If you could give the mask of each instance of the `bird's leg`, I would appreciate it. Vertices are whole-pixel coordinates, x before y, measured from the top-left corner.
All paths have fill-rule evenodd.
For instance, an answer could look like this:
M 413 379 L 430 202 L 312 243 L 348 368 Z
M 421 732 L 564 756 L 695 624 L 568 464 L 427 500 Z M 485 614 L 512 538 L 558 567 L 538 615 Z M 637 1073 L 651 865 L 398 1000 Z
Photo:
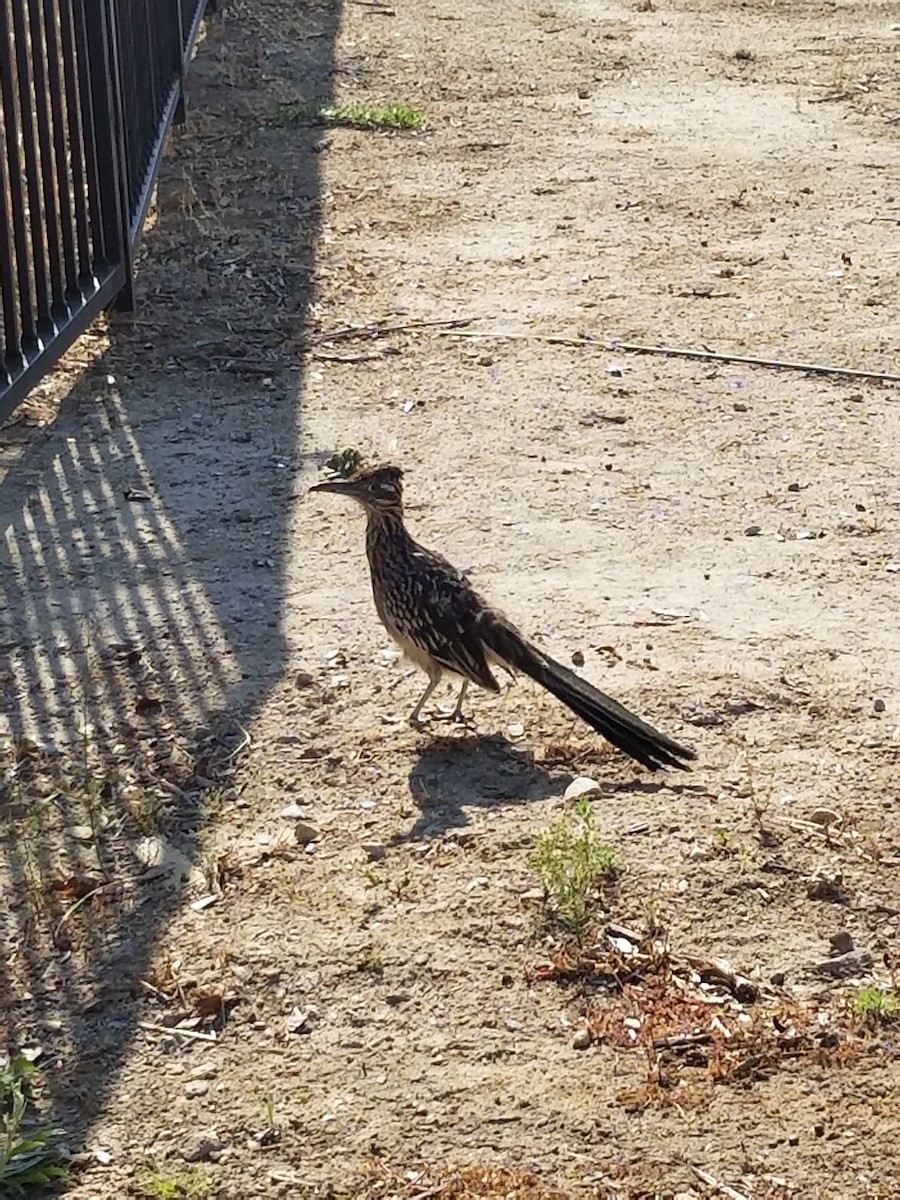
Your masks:
M 471 720 L 463 713 L 463 705 L 467 692 L 469 681 L 464 679 L 459 693 L 456 705 L 453 709 L 441 709 L 441 714 L 440 719 L 459 724 L 468 725 L 472 724 Z
M 423 723 L 420 718 L 422 709 L 433 693 L 441 679 L 442 672 L 438 669 L 432 669 L 428 671 L 429 681 L 425 691 L 410 715 L 409 722 L 413 727 L 420 727 Z
M 458 723 L 466 723 L 467 719 L 463 712 L 463 705 L 467 692 L 469 684 L 468 680 L 464 679 L 462 683 L 456 705 L 450 717 L 451 721 Z

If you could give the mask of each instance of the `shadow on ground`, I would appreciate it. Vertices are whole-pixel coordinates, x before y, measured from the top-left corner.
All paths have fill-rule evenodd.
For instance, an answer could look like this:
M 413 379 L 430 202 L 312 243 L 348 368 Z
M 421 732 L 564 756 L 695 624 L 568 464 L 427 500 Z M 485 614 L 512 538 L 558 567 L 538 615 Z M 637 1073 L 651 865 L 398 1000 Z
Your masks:
M 421 750 L 409 775 L 409 792 L 421 812 L 410 831 L 397 840 L 407 841 L 440 836 L 450 830 L 464 827 L 470 823 L 466 808 L 491 808 L 535 802 L 560 793 L 561 780 L 535 763 L 532 753 L 517 748 L 501 737 L 472 737 L 439 737 L 430 742 Z
M 313 251 L 321 216 L 320 129 L 278 122 L 283 103 L 331 94 L 340 3 L 277 15 L 239 1 L 210 21 L 191 73 L 187 125 L 173 135 L 139 269 L 137 315 L 83 340 L 68 359 L 78 378 L 59 405 L 60 377 L 47 381 L 0 436 L 0 586 L 0 884 L 5 902 L 0 913 L 0 1037 L 16 1049 L 39 1038 L 57 1102 L 53 1116 L 77 1142 L 104 1104 L 135 1030 L 140 981 L 178 896 L 170 872 L 144 874 L 135 852 L 141 839 L 160 834 L 177 845 L 189 871 L 213 812 L 203 775 L 218 779 L 240 747 L 245 725 L 285 667 L 286 556 L 294 476 L 299 467 L 300 345 L 311 298 Z

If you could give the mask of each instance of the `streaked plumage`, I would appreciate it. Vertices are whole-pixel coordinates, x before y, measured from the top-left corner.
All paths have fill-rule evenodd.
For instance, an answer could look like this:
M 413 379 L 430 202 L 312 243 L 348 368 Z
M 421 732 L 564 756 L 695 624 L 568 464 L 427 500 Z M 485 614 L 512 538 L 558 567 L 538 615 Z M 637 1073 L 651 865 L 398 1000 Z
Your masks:
M 685 769 L 696 753 L 661 733 L 526 640 L 504 615 L 491 607 L 444 557 L 421 546 L 411 536 L 404 525 L 402 503 L 402 471 L 397 466 L 386 465 L 360 470 L 349 479 L 324 482 L 311 489 L 348 495 L 360 502 L 368 513 L 366 544 L 376 608 L 382 623 L 410 660 L 428 674 L 429 685 L 410 717 L 414 724 L 446 670 L 464 679 L 454 716 L 459 716 L 469 681 L 497 693 L 500 688 L 490 668 L 493 664 L 528 675 L 615 745 L 651 771 L 663 766 Z

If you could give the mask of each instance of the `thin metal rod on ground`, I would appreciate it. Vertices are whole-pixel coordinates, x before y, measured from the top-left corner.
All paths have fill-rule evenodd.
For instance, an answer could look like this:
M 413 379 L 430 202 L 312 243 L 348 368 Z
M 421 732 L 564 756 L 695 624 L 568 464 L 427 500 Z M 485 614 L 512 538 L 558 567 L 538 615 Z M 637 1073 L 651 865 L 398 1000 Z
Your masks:
M 812 364 L 788 360 L 783 360 L 699 350 L 621 342 L 614 342 L 608 347 L 629 352 L 680 357 L 708 361 L 783 369 L 816 374 L 836 375 L 895 384 L 900 384 L 900 375 L 879 371 L 874 371 L 823 364 Z
M 616 340 L 608 342 L 585 337 L 515 333 L 496 333 L 481 331 L 461 331 L 440 329 L 441 335 L 495 340 L 523 340 L 542 341 L 548 344 L 597 348 L 610 352 L 621 351 L 640 354 L 647 354 L 796 371 L 805 373 L 830 375 L 869 380 L 891 384 L 900 384 L 900 374 L 879 371 L 760 357 L 662 345 L 632 343 Z

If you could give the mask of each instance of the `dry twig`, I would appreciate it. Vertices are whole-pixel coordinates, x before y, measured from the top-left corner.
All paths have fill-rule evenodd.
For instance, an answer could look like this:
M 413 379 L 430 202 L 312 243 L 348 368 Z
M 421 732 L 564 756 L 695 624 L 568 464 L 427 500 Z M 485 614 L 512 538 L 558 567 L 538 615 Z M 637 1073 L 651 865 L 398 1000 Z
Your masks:
M 588 337 L 573 337 L 550 335 L 473 331 L 454 335 L 489 340 L 527 340 L 581 348 L 593 348 L 608 352 L 622 352 L 686 358 L 696 360 L 797 371 L 809 374 L 818 374 L 870 380 L 890 384 L 900 384 L 900 375 L 882 371 L 841 367 L 836 365 L 811 363 L 672 346 L 624 342 L 616 340 L 608 342 Z

